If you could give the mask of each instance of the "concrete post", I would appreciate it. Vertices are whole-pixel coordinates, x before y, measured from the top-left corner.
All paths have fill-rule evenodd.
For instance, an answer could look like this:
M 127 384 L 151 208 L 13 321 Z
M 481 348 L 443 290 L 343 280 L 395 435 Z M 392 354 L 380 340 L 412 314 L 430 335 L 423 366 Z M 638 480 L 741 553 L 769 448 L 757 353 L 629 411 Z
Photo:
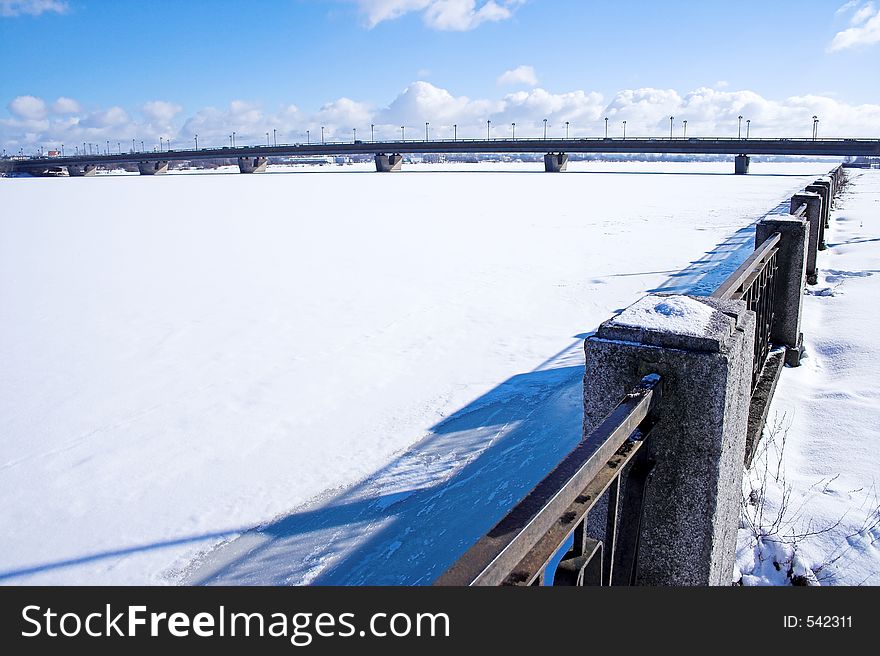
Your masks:
M 67 167 L 68 175 L 71 177 L 75 177 L 92 176 L 96 175 L 97 166 L 93 164 L 87 164 L 83 165 L 75 164 L 68 164 Z
M 809 227 L 809 231 L 806 265 L 806 278 L 807 284 L 817 284 L 817 252 L 819 248 L 820 233 L 823 229 L 822 222 L 822 197 L 816 192 L 802 192 L 796 194 L 791 198 L 790 213 L 794 213 L 801 205 L 806 204 L 807 210 L 805 216 Z
M 605 323 L 585 342 L 586 366 L 584 385 L 584 430 L 587 435 L 643 376 L 653 372 L 661 375 L 662 397 L 658 407 L 658 420 L 645 446 L 656 463 L 645 493 L 638 558 L 638 585 L 730 585 L 732 581 L 741 498 L 742 475 L 751 388 L 755 314 L 747 311 L 745 302 L 702 297 L 648 295 Z
M 743 175 L 748 173 L 750 164 L 750 160 L 749 156 L 745 155 L 737 155 L 735 158 L 735 175 Z
M 823 207 L 824 227 L 828 228 L 830 224 L 830 214 L 833 197 L 833 189 L 831 181 L 826 178 L 819 178 L 806 188 L 809 190 L 813 190 L 808 187 L 816 186 L 820 186 L 826 189 L 825 193 L 823 196 Z
M 773 320 L 771 327 L 771 340 L 774 344 L 786 346 L 785 362 L 791 366 L 799 366 L 802 349 L 802 335 L 800 331 L 805 280 L 809 230 L 807 222 L 803 219 L 789 216 L 763 219 L 756 226 L 756 248 L 777 231 L 781 234 L 776 261 L 777 265 Z
M 239 157 L 238 162 L 240 173 L 257 173 L 266 171 L 268 163 L 268 157 Z
M 140 174 L 143 175 L 158 175 L 167 173 L 169 162 L 167 161 L 159 161 L 156 160 L 152 161 L 138 162 L 137 166 Z
M 549 153 L 544 155 L 545 172 L 564 172 L 567 168 L 569 156 L 565 153 L 557 153 L 559 154 Z
M 402 156 L 399 154 L 393 154 L 389 155 L 383 154 L 375 154 L 375 164 L 377 172 L 389 172 L 400 171 L 402 167 Z
M 820 225 L 819 230 L 818 250 L 822 251 L 826 249 L 825 236 L 825 230 L 827 223 L 827 213 L 830 206 L 829 191 L 827 185 L 822 185 L 815 183 L 806 186 L 804 191 L 818 194 L 821 198 Z

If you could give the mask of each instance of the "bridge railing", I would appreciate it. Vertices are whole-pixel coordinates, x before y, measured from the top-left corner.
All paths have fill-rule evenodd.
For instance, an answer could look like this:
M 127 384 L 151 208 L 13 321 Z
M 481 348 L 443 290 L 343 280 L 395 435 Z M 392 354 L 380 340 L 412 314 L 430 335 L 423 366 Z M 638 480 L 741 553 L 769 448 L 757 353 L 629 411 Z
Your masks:
M 622 399 L 604 421 L 584 439 L 521 501 L 490 531 L 466 552 L 436 581 L 435 585 L 479 586 L 491 585 L 608 585 L 615 581 L 629 583 L 635 581 L 643 492 L 651 464 L 643 447 L 650 434 L 660 395 L 658 375 L 648 375 Z M 591 537 L 588 528 L 591 512 L 604 497 L 609 501 L 603 509 L 605 529 L 603 542 Z M 573 542 L 556 566 L 551 565 L 567 546 L 570 538 Z M 621 499 L 622 490 L 627 498 Z

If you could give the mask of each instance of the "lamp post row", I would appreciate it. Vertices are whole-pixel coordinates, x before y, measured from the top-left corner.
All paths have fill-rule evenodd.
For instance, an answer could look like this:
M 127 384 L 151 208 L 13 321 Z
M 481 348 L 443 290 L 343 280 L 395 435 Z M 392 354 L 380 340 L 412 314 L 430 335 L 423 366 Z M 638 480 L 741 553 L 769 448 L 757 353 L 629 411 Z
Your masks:
M 99 154 L 100 148 L 95 144 L 83 142 L 82 147 L 82 153 L 92 155 L 94 145 L 94 154 Z M 271 145 L 278 146 L 277 129 L 272 129 L 270 144 L 270 132 L 265 132 L 267 148 Z M 160 136 L 158 151 L 171 150 L 172 140 Z M 812 139 L 816 140 L 818 136 L 819 116 L 812 115 Z M 742 126 L 744 115 L 737 115 L 737 139 L 743 140 Z M 230 147 L 235 147 L 237 134 L 235 130 L 228 136 Z M 745 139 L 749 140 L 751 119 L 745 119 Z M 674 138 L 674 116 L 669 116 L 670 126 L 669 139 Z M 546 141 L 549 124 L 547 117 L 543 121 L 543 137 Z M 570 139 L 570 122 L 565 120 L 565 140 Z M 370 141 L 375 143 L 375 124 L 370 123 Z M 608 139 L 609 123 L 609 117 L 605 116 L 604 120 L 605 128 L 605 138 Z M 430 141 L 429 124 L 426 120 L 425 125 L 425 142 Z M 487 119 L 487 140 L 491 140 L 491 119 Z M 683 138 L 687 138 L 687 126 L 688 122 L 685 118 L 682 122 L 683 130 Z M 622 138 L 626 140 L 626 132 L 627 120 L 622 120 Z M 511 122 L 511 139 L 516 140 L 515 132 L 516 122 Z M 110 140 L 106 140 L 104 151 L 107 155 L 111 154 L 110 149 Z M 321 144 L 325 144 L 325 126 L 321 126 Z M 453 141 L 457 141 L 457 122 L 453 127 Z M 195 150 L 199 150 L 198 132 L 194 136 Z M 136 152 L 136 139 L 132 138 L 131 152 Z M 405 126 L 401 125 L 401 140 L 405 141 Z M 306 129 L 307 144 L 311 144 L 310 129 Z M 357 128 L 352 128 L 353 140 L 357 142 Z M 117 150 L 121 155 L 121 142 L 117 142 Z M 141 152 L 144 152 L 144 142 L 141 140 Z M 75 152 L 79 154 L 79 146 L 75 146 Z M 62 157 L 64 154 L 64 145 L 61 149 Z

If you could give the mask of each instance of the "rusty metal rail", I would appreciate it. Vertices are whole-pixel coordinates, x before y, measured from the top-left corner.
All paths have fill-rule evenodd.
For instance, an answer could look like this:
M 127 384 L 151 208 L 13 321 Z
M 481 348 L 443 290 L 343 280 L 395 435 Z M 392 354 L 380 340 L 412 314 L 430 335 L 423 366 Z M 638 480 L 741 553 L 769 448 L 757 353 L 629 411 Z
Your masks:
M 748 309 L 756 312 L 756 323 L 753 368 L 753 390 L 756 385 L 771 348 L 771 334 L 774 316 L 777 280 L 777 257 L 781 235 L 777 232 L 763 242 L 745 262 L 725 280 L 712 296 L 718 298 L 740 300 L 746 301 Z M 807 209 L 804 204 L 798 211 Z
M 633 391 L 626 395 L 602 423 L 588 436 L 487 534 L 462 555 L 434 584 L 465 586 L 490 585 L 539 585 L 549 581 L 548 566 L 573 534 L 573 544 L 554 570 L 552 583 L 559 585 L 577 585 L 621 583 L 630 584 L 635 580 L 643 493 L 651 466 L 644 445 L 654 421 L 655 409 L 659 400 L 659 375 L 653 374 L 645 377 Z M 601 498 L 608 498 L 602 541 L 590 535 L 589 513 Z M 627 477 L 622 487 L 621 476 Z

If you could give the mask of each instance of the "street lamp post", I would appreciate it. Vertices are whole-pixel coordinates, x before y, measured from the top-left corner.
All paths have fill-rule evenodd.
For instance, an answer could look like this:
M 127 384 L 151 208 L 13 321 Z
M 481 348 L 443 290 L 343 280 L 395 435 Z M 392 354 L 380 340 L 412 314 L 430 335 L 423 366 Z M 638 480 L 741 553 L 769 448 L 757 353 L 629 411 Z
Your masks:
M 356 128 L 353 128 L 353 142 L 355 142 L 357 141 L 356 132 Z
M 145 152 L 145 147 L 143 139 L 141 142 L 141 152 Z
M 453 141 L 455 142 L 457 139 L 457 124 L 454 124 L 453 127 Z
M 623 133 L 623 138 L 625 141 L 626 137 L 626 125 L 627 121 L 625 120 L 622 121 Z
M 604 119 L 605 123 L 605 137 L 607 140 L 608 136 L 608 118 L 607 115 Z
M 232 133 L 232 144 L 234 148 L 235 146 L 235 139 L 236 133 L 234 130 Z
M 277 129 L 273 128 L 273 145 L 277 147 Z
M 569 138 L 569 130 L 570 122 L 568 121 L 565 122 L 566 130 L 566 140 L 570 139 Z
M 543 133 L 543 138 L 546 142 L 547 136 L 547 127 L 548 119 L 544 117 L 543 122 L 544 126 Z
M 325 136 L 324 134 L 325 130 L 324 126 L 321 126 L 321 144 L 323 145 L 325 142 Z
M 490 140 L 490 132 L 491 120 L 487 120 L 487 141 Z
M 306 131 L 307 137 L 307 145 L 310 145 L 310 130 L 307 129 Z
M 683 120 L 683 138 L 687 139 L 687 125 L 688 121 L 686 120 L 687 119 Z
M 121 155 L 121 142 L 118 141 L 117 144 L 118 154 Z M 63 144 L 62 146 L 62 157 L 63 155 Z
M 515 140 L 515 122 L 513 122 L 511 123 L 512 131 L 512 140 Z
M 747 119 L 746 122 L 747 129 L 746 130 L 746 137 L 747 141 L 749 139 L 750 131 L 750 119 Z
M 813 114 L 812 120 L 813 118 L 813 131 L 812 136 L 813 140 L 817 140 L 818 124 L 819 120 L 817 116 Z
M 428 142 L 429 140 L 429 122 L 425 121 L 425 141 Z
M 673 137 L 674 116 L 670 116 L 670 139 L 674 138 Z
M 401 128 L 401 141 L 405 141 L 405 126 L 402 125 Z
M 267 149 L 270 145 L 269 132 L 267 131 L 265 134 L 267 142 Z
M 132 153 L 136 152 L 135 151 L 135 140 L 133 137 L 132 142 Z
M 371 123 L 371 142 L 375 142 L 374 135 L 374 124 Z
M 744 116 L 740 115 L 738 117 L 738 139 L 741 139 L 741 125 L 743 117 Z
M 195 134 L 194 136 L 195 146 L 195 150 L 198 150 L 198 134 Z

